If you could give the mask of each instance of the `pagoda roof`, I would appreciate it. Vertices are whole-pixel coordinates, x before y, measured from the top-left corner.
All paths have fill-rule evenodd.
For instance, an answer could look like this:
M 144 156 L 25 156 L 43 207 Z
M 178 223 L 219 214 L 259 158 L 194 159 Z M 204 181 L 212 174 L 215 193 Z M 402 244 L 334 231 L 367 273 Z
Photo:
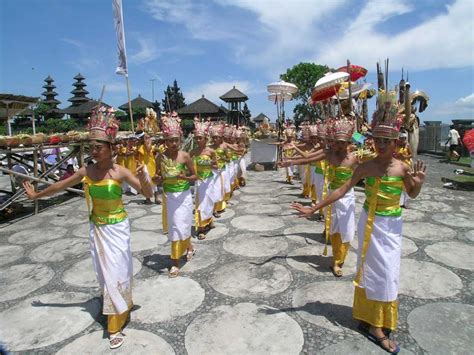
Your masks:
M 80 81 L 80 80 L 84 80 L 85 78 L 86 77 L 82 76 L 79 72 L 73 79 Z
M 45 104 L 52 105 L 57 105 L 61 103 L 61 101 L 54 99 L 49 99 L 41 101 Z
M 47 85 L 43 85 L 42 88 L 47 89 L 53 89 L 57 87 L 53 84 L 49 84 Z
M 138 97 L 134 98 L 131 102 L 132 109 L 143 108 L 154 108 L 154 107 L 153 103 L 145 99 L 139 94 Z M 128 102 L 127 102 L 117 107 L 120 109 L 128 112 L 129 108 Z
M 83 94 L 85 95 L 89 93 L 87 90 L 81 88 L 81 89 L 78 88 L 73 90 L 70 93 L 77 95 L 78 94 Z
M 203 115 L 208 114 L 212 114 L 214 115 L 219 114 L 226 115 L 226 112 L 219 106 L 207 99 L 206 99 L 203 94 L 202 98 L 201 98 L 188 105 L 177 110 L 178 114 L 193 114 L 197 115 L 199 114 Z
M 224 95 L 220 96 L 220 99 L 227 102 L 240 101 L 247 101 L 248 99 L 248 97 L 243 93 L 234 87 L 226 93 Z
M 49 74 L 48 77 L 45 79 L 43 80 L 46 82 L 53 82 L 54 80 Z
M 266 117 L 268 121 L 269 120 L 270 120 L 265 114 L 261 113 L 260 114 L 253 118 L 252 119 L 253 122 L 263 122 Z
M 42 94 L 42 95 L 47 96 L 57 96 L 58 94 L 54 91 L 44 91 Z
M 83 115 L 90 114 L 95 107 L 97 107 L 97 106 L 99 102 L 95 100 L 90 100 L 78 106 L 74 106 L 72 105 L 62 111 L 67 114 L 72 115 Z M 110 107 L 112 107 L 106 103 L 102 102 L 101 101 L 101 106 Z

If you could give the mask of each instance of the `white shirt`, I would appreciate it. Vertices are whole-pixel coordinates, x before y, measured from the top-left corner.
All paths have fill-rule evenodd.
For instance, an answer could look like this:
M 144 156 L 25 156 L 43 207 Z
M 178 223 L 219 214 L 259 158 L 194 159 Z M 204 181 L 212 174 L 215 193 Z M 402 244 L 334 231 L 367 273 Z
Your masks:
M 450 144 L 453 145 L 458 145 L 459 143 L 460 136 L 456 129 L 451 129 L 449 132 L 448 136 L 450 140 Z

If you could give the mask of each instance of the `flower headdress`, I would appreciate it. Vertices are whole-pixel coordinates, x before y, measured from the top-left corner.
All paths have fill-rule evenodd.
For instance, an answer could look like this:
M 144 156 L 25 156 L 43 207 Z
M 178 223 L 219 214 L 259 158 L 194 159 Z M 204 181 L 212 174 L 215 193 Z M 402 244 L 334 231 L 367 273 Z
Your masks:
M 223 122 L 214 122 L 210 127 L 209 131 L 211 136 L 223 136 L 224 134 L 224 126 Z
M 174 112 L 170 115 L 166 115 L 161 118 L 162 124 L 162 129 L 164 138 L 171 138 L 180 137 L 182 136 L 181 121 L 181 120 L 178 115 Z
M 333 118 L 326 118 L 326 119 L 324 123 L 324 138 L 329 139 L 334 139 L 334 123 L 335 119 Z
M 314 137 L 319 135 L 319 131 L 321 126 L 321 122 L 320 122 L 313 124 L 309 125 L 309 131 L 310 137 Z
M 235 128 L 231 125 L 225 125 L 224 130 L 224 137 L 230 138 L 233 137 Z
M 334 131 L 334 138 L 335 140 L 346 141 L 350 141 L 353 134 L 354 133 L 355 125 L 354 119 L 351 117 L 347 116 L 345 117 L 339 118 L 334 120 L 334 125 L 333 123 Z
M 209 117 L 206 121 L 202 120 L 201 120 L 197 117 L 195 117 L 194 120 L 194 131 L 193 131 L 195 136 L 200 136 L 207 137 L 209 133 L 209 129 L 211 125 L 211 122 Z
M 377 110 L 374 112 L 372 122 L 372 133 L 373 137 L 392 139 L 398 139 L 401 125 L 403 121 L 403 115 L 400 113 L 397 101 L 397 95 L 396 91 L 389 91 L 387 92 L 381 92 L 377 100 Z
M 113 143 L 118 132 L 119 124 L 115 116 L 115 111 L 112 107 L 108 108 L 102 106 L 99 108 L 93 110 L 89 118 L 87 126 L 90 132 L 89 139 L 92 140 L 98 140 Z

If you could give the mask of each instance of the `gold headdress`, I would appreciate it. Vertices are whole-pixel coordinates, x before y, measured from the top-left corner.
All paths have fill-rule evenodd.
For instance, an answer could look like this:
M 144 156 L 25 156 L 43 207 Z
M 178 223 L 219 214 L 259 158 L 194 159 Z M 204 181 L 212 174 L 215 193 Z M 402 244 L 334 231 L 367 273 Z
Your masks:
M 346 117 L 335 119 L 333 125 L 334 138 L 335 140 L 346 141 L 350 141 L 353 134 L 354 133 L 355 125 L 354 119 L 350 117 L 346 116 Z
M 137 128 L 150 135 L 154 135 L 158 134 L 160 130 L 159 129 L 156 112 L 151 108 L 146 108 L 146 114 L 145 118 L 139 120 Z
M 92 112 L 87 125 L 90 132 L 89 137 L 90 140 L 98 140 L 113 143 L 118 132 L 119 124 L 115 116 L 115 111 L 112 107 L 108 108 L 101 106 L 100 108 L 96 109 Z
M 398 103 L 397 102 L 397 95 L 396 91 L 390 91 L 386 92 L 381 92 L 377 100 L 377 110 L 374 112 L 372 122 L 372 133 L 373 137 L 392 139 L 398 139 L 401 125 L 403 121 L 403 116 L 400 112 Z
M 211 125 L 209 130 L 211 136 L 223 136 L 224 134 L 224 123 L 222 122 L 216 122 Z

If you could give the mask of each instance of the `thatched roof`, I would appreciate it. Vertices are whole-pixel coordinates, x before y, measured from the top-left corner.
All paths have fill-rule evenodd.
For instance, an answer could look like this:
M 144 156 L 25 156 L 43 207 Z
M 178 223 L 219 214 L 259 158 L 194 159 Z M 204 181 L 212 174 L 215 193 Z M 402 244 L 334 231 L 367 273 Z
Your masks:
M 234 87 L 231 90 L 224 94 L 225 95 L 220 96 L 220 100 L 221 99 L 226 102 L 232 102 L 247 101 L 248 99 L 248 97 L 240 91 Z
M 207 99 L 206 99 L 203 94 L 202 98 L 201 98 L 190 104 L 184 107 L 177 110 L 178 114 L 189 115 L 200 115 L 221 116 L 225 116 L 226 112 L 219 106 Z
M 0 119 L 7 119 L 7 105 L 8 107 L 8 116 L 11 117 L 19 113 L 23 110 L 37 103 L 39 99 L 38 97 L 32 97 L 20 95 L 8 94 L 4 94 L 0 93 Z
M 154 107 L 153 103 L 145 99 L 139 95 L 131 101 L 132 111 L 133 109 L 144 108 L 154 108 Z M 124 111 L 128 112 L 129 108 L 128 102 L 127 102 L 117 107 L 120 109 Z
M 265 114 L 261 113 L 260 114 L 253 118 L 252 119 L 253 122 L 263 122 L 266 117 L 269 122 L 270 119 Z

